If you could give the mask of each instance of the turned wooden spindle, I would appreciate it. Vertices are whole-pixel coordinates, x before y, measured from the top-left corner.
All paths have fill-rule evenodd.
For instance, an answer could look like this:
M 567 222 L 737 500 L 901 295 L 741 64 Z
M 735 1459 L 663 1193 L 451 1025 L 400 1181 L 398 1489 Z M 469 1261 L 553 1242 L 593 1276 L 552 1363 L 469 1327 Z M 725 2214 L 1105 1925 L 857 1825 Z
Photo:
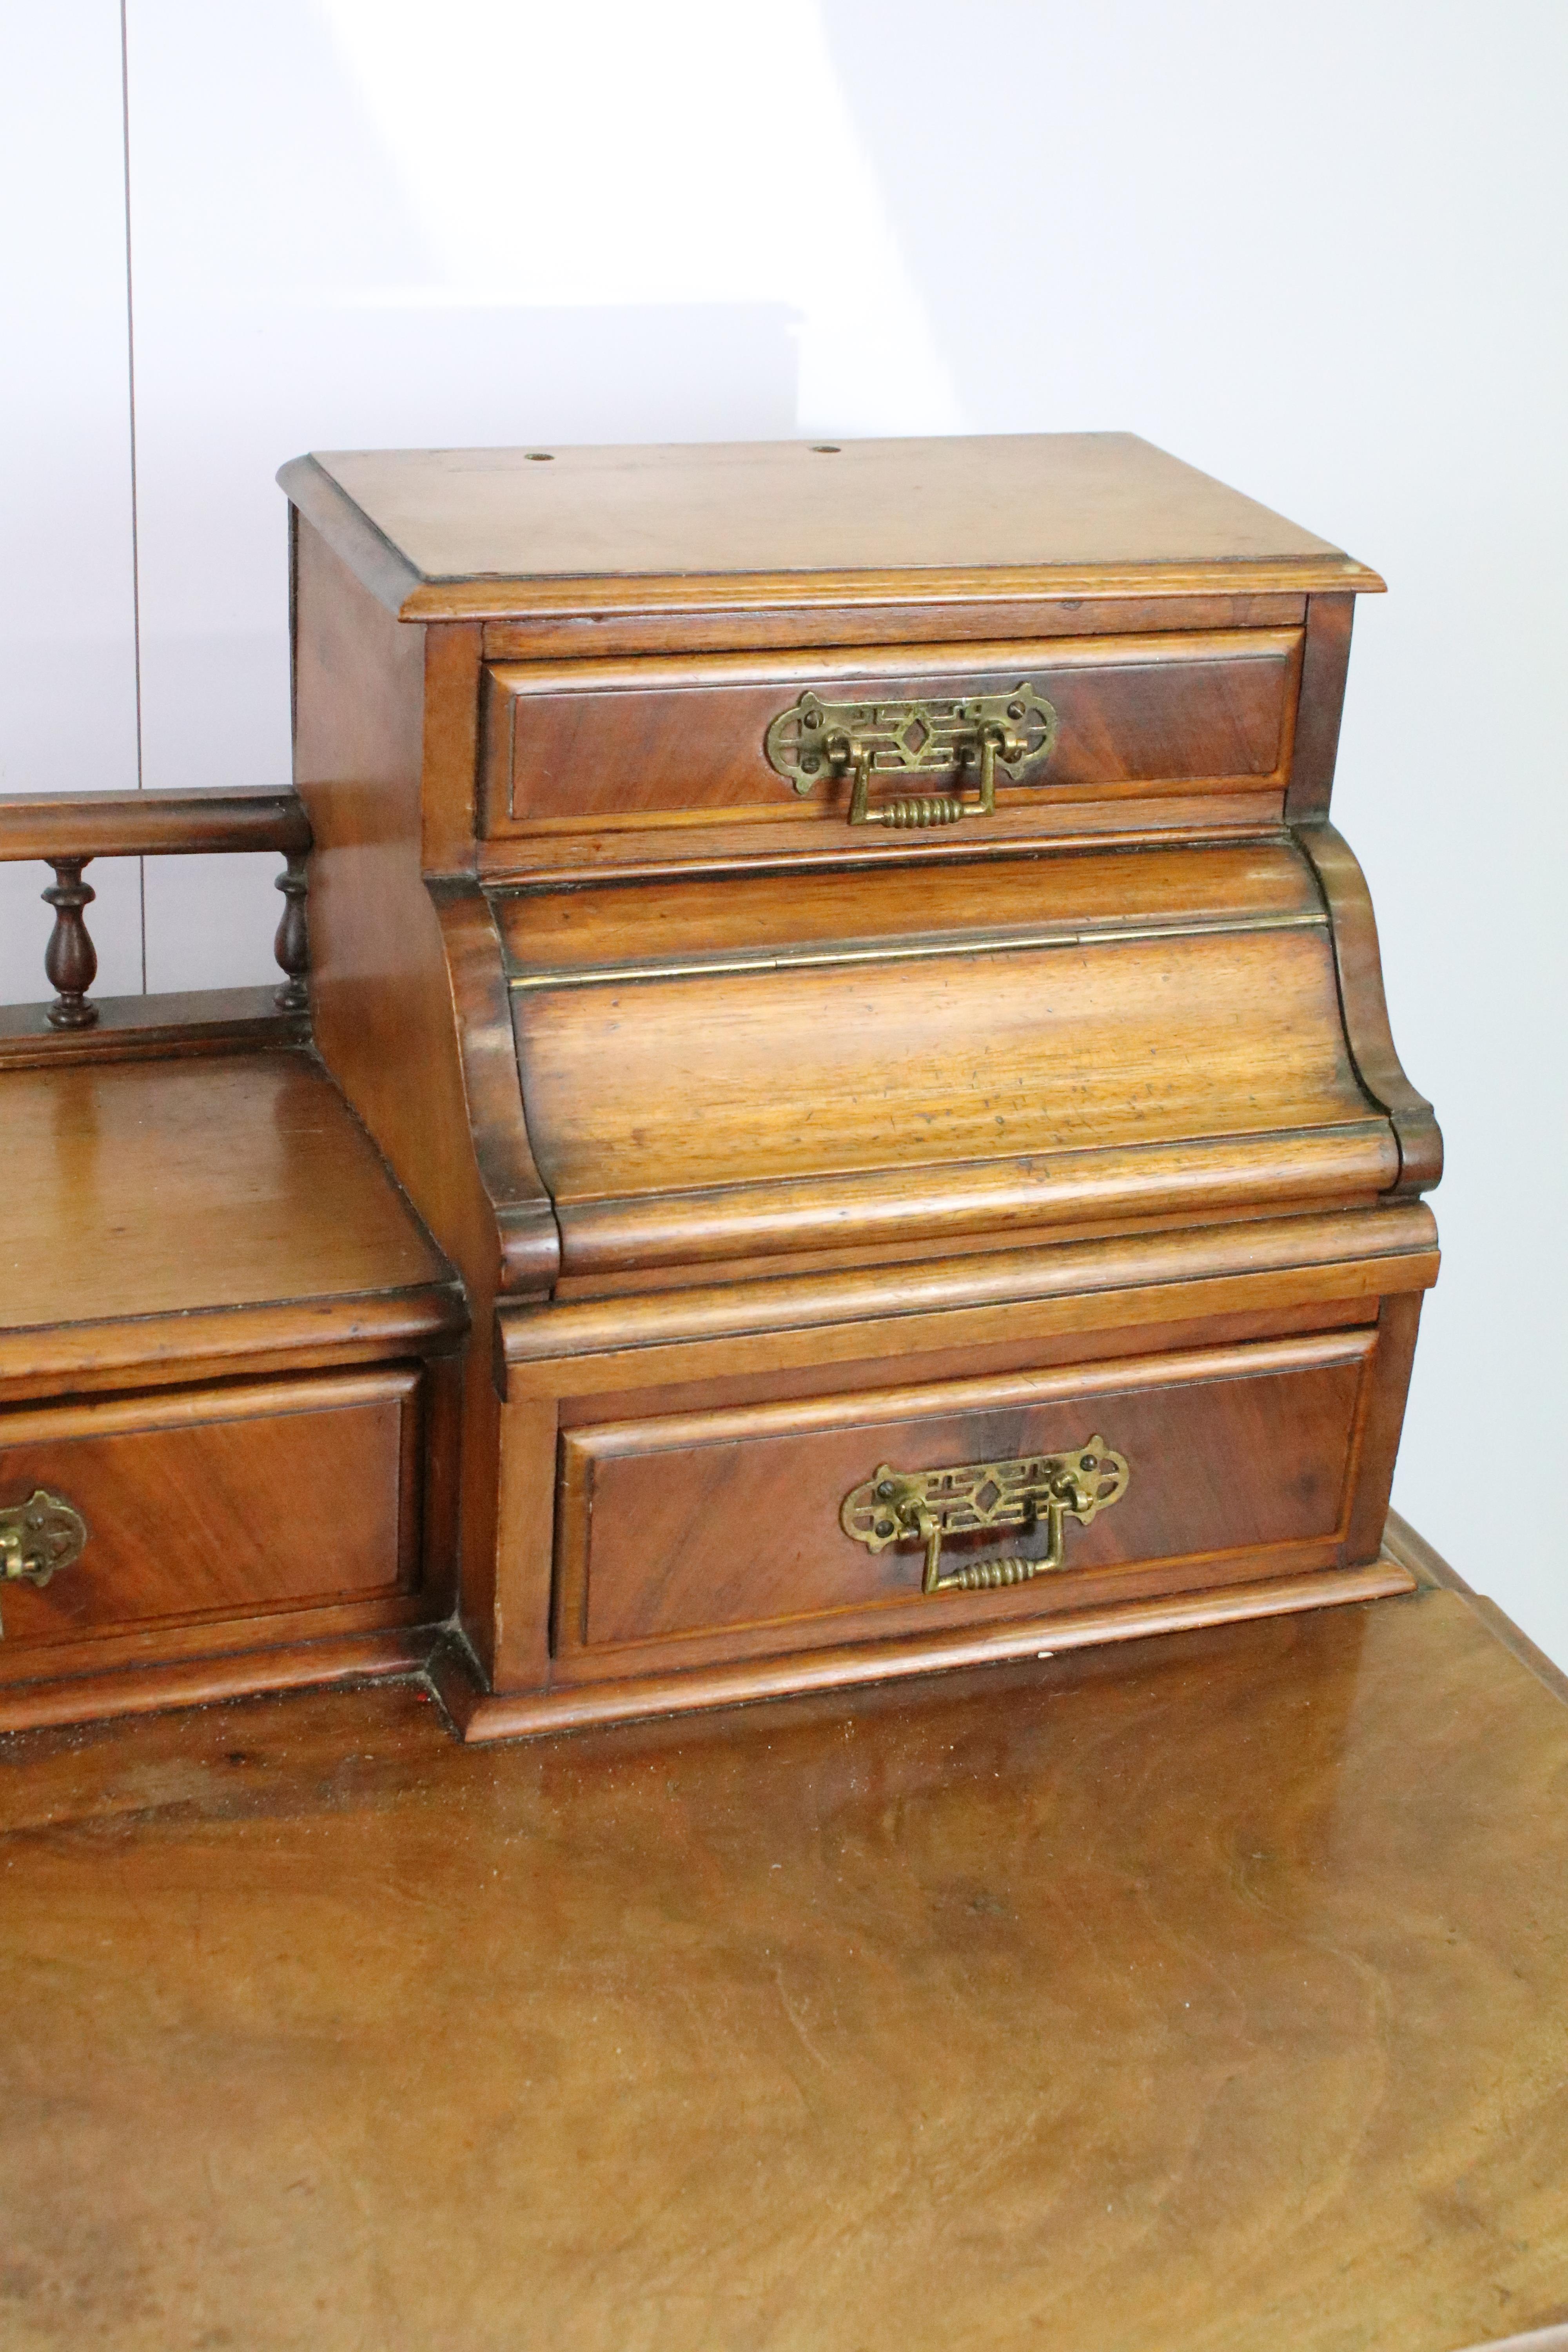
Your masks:
M 86 996 L 98 970 L 98 958 L 83 918 L 83 911 L 97 895 L 81 878 L 87 857 L 47 859 L 56 876 L 55 885 L 43 890 L 42 897 L 55 910 L 55 925 L 45 955 L 45 973 L 58 993 L 47 1009 L 47 1021 L 57 1028 L 74 1030 L 92 1025 L 98 1019 L 98 1009 Z
M 306 852 L 289 852 L 285 872 L 276 878 L 275 887 L 285 898 L 285 906 L 274 940 L 274 957 L 286 976 L 274 999 L 279 1010 L 289 1013 L 305 1011 L 308 1004 L 307 973 L 309 962 L 308 920 L 306 911 Z

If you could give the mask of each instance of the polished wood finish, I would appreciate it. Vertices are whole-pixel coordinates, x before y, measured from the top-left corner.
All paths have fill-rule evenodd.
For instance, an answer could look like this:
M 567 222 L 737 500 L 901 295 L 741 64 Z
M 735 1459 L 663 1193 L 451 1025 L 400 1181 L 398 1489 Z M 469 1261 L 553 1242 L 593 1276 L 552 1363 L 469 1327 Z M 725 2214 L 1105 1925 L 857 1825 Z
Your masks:
M 449 1614 L 457 1564 L 449 1457 L 457 1442 L 453 1351 L 468 1320 L 451 1267 L 412 1216 L 363 1129 L 320 1067 L 298 1051 L 191 1051 L 174 1028 L 155 1057 L 61 1060 L 51 1049 L 4 1074 L 5 1129 L 17 1180 L 7 1193 L 7 1272 L 0 1312 L 0 1497 L 9 1504 L 44 1486 L 80 1508 L 90 1528 L 84 1557 L 41 1589 L 12 1583 L 0 1591 L 0 1721 L 59 1721 L 320 1675 L 402 1670 L 425 1650 L 411 1639 Z M 311 1663 L 288 1658 L 287 1643 L 314 1644 Z
M 35 1333 L 41 1350 L 51 1333 L 124 1317 L 184 1318 L 299 1297 L 326 1315 L 372 1295 L 439 1288 L 450 1298 L 451 1269 L 410 1218 L 362 1129 L 321 1072 L 296 1053 L 15 1070 L 6 1076 L 5 1124 L 8 1154 L 32 1176 L 7 1194 L 4 1325 Z
M 911 627 L 909 604 L 871 602 L 853 585 L 841 604 L 807 593 L 793 609 L 735 600 L 749 585 L 739 580 L 721 587 L 708 608 L 686 597 L 653 612 L 613 606 L 555 610 L 561 589 L 550 583 L 542 606 L 481 623 L 485 659 L 496 662 L 651 653 L 663 656 L 797 646 L 878 646 L 908 643 Z M 916 575 L 909 576 L 919 603 L 918 632 L 927 642 L 945 644 L 1223 629 L 1300 628 L 1306 619 L 1309 600 L 1304 593 L 1185 593 L 1152 579 L 1139 594 L 1124 581 L 1116 593 L 1106 593 L 1101 582 L 1090 594 L 1012 595 L 972 576 L 962 597 L 944 595 L 938 603 L 919 599 Z M 662 583 L 661 596 L 676 584 Z
M 759 1630 L 778 1648 L 851 1637 L 864 1629 L 1047 1616 L 1187 1584 L 1255 1580 L 1277 1568 L 1340 1565 L 1359 1395 L 1376 1343 L 1373 1335 L 1354 1330 L 1058 1371 L 576 1427 L 563 1433 L 556 1596 L 561 1654 L 630 1647 L 731 1627 Z M 842 1532 L 839 1505 L 879 1468 L 1005 1460 L 1075 1448 L 1097 1433 L 1132 1466 L 1127 1494 L 1087 1527 L 1068 1525 L 1065 1565 L 1046 1581 L 993 1593 L 921 1595 L 922 1548 L 913 1539 L 874 1555 Z M 1038 1557 L 1044 1528 L 1005 1538 L 1009 1551 Z M 994 1538 L 953 1547 L 948 1568 L 995 1547 Z
M 37 1654 L 58 1643 L 144 1623 L 255 1618 L 299 1603 L 355 1601 L 411 1588 L 420 1563 L 420 1372 L 412 1367 L 380 1368 L 0 1412 L 0 1505 L 16 1504 L 41 1486 L 65 1498 L 86 1520 L 89 1536 L 80 1559 L 39 1589 L 20 1582 L 0 1592 L 0 1680 L 35 1679 L 48 1662 Z
M 308 889 L 305 852 L 290 852 L 285 871 L 274 885 L 284 895 L 285 906 L 274 939 L 274 957 L 286 978 L 276 992 L 276 1008 L 286 1013 L 302 1013 L 308 1008 L 309 929 L 305 903 Z
M 56 879 L 41 895 L 55 911 L 55 921 L 44 959 L 45 974 L 58 992 L 46 1010 L 50 1026 L 68 1032 L 90 1027 L 97 1019 L 97 1010 L 86 998 L 98 969 L 98 958 L 84 920 L 85 908 L 95 899 L 95 890 L 82 881 L 83 858 L 62 858 L 49 861 Z
M 1286 816 L 1292 824 L 1321 824 L 1327 817 L 1337 753 L 1354 615 L 1354 595 L 1347 593 L 1315 593 L 1308 602 L 1300 711 L 1295 731 L 1291 772 L 1286 803 Z
M 1223 811 L 1226 793 L 1267 784 L 1284 792 L 1301 642 L 1299 632 L 1259 630 L 1150 638 L 1099 638 L 966 648 L 957 658 L 913 646 L 880 656 L 815 653 L 807 665 L 732 656 L 699 661 L 492 665 L 486 675 L 484 829 L 490 836 L 658 827 L 689 851 L 692 826 L 737 816 L 780 828 L 819 851 L 839 845 L 850 803 L 847 779 L 825 779 L 804 799 L 765 761 L 763 745 L 769 723 L 807 688 L 840 701 L 934 699 L 1007 693 L 1026 677 L 1057 709 L 1060 730 L 1047 761 L 1026 782 L 997 783 L 997 806 L 1016 838 L 1029 813 L 1065 800 L 1212 785 Z
M 45 973 L 58 993 L 44 1009 L 46 1026 L 68 1035 L 98 1026 L 102 1009 L 88 997 L 99 961 L 83 917 L 97 893 L 81 877 L 91 857 L 279 849 L 287 856 L 286 872 L 277 884 L 287 900 L 273 950 L 286 979 L 275 995 L 275 1009 L 287 1015 L 300 1015 L 308 1005 L 308 926 L 304 909 L 310 832 L 302 805 L 293 793 L 262 791 L 231 793 L 133 793 L 58 795 L 49 798 L 0 797 L 0 861 L 39 857 L 52 867 L 56 881 L 41 894 L 57 917 L 44 959 Z
M 1215 592 L 1246 594 L 1382 587 L 1376 575 L 1328 544 L 1129 434 L 952 439 L 561 449 L 331 453 L 292 461 L 279 476 L 295 506 L 395 613 L 418 623 L 541 612 L 711 610 L 717 605 L 945 602 L 1037 595 Z
M 1437 1274 L 1436 1226 L 1426 1204 L 1415 1202 L 1156 1232 L 812 1275 L 790 1275 L 536 1305 L 503 1302 L 498 1310 L 499 1352 L 508 1397 L 656 1385 L 708 1371 L 714 1376 L 921 1350 L 1156 1323 L 1180 1316 L 1285 1309 L 1309 1301 L 1400 1295 L 1430 1287 Z
M 93 1000 L 97 1018 L 88 1034 L 58 1031 L 49 1022 L 47 1003 L 0 1005 L 0 1071 L 26 1066 L 58 1068 L 72 1063 L 222 1054 L 309 1044 L 309 1021 L 302 1013 L 280 1012 L 273 988 L 179 992 Z
M 1415 1598 L 1187 1634 L 895 1687 L 472 1754 L 447 1740 L 420 1685 L 279 1699 L 9 1742 L 0 1753 L 0 2180 L 9 2330 L 19 2346 L 158 2352 L 205 2335 L 261 2352 L 399 2342 L 502 2352 L 532 2339 L 597 2352 L 892 2352 L 933 2343 L 1114 2347 L 1114 2352 L 1455 2352 L 1564 2322 L 1562 2018 L 1568 1993 L 1568 1709 L 1500 1644 L 1466 1596 L 1427 1587 Z
M 1402 1156 L 1398 1191 L 1418 1193 L 1436 1185 L 1443 1171 L 1443 1142 L 1430 1103 L 1409 1083 L 1394 1050 L 1383 988 L 1375 919 L 1363 875 L 1343 837 L 1327 822 L 1302 827 L 1297 836 L 1316 874 L 1330 912 L 1347 1039 L 1363 1087 L 1387 1113 Z
M 229 791 L 76 793 L 46 796 L 0 795 L 0 861 L 78 859 L 103 856 L 228 853 L 275 850 L 287 855 L 309 851 L 310 826 L 294 791 L 258 788 Z
M 1430 1213 L 1413 1203 L 989 1253 L 986 1256 L 683 1287 L 498 1310 L 506 1398 L 501 1443 L 527 1448 L 510 1473 L 533 1499 L 505 1538 L 507 1608 L 485 1670 L 491 1694 L 458 1693 L 458 1654 L 443 1685 L 468 1738 L 485 1739 L 625 1715 L 726 1704 L 750 1691 L 856 1684 L 1051 1643 L 1131 1638 L 1140 1631 L 1399 1591 L 1409 1578 L 1377 1556 L 1421 1294 L 1437 1271 Z M 931 1603 L 920 1594 L 910 1558 L 889 1552 L 876 1565 L 838 1532 L 838 1502 L 879 1464 L 882 1425 L 900 1424 L 910 1467 L 1015 1455 L 1036 1445 L 1017 1419 L 1032 1401 L 1051 1418 L 1047 1448 L 1100 1435 L 1138 1462 L 1141 1495 L 1070 1538 L 1068 1571 L 1022 1587 Z M 602 1546 L 610 1615 L 593 1616 Z M 1138 1428 L 1132 1447 L 1105 1423 L 1114 1409 Z M 558 1480 L 553 1524 L 538 1494 Z M 539 1631 L 553 1592 L 553 1640 Z
M 592 1545 L 574 1535 L 572 1485 L 597 1426 L 631 1423 L 644 1508 L 673 1530 L 699 1507 L 646 1423 L 768 1412 L 814 1498 L 839 1475 L 823 1399 L 994 1378 L 1125 1381 L 1131 1358 L 1197 1348 L 1347 1346 L 1362 1372 L 1262 1445 L 1260 1517 L 1140 1535 L 1106 1593 L 984 1595 L 973 1638 L 1005 1643 L 1031 1622 L 1152 1625 L 1174 1605 L 1224 1614 L 1399 1586 L 1377 1551 L 1420 1292 L 1436 1272 L 1432 1221 L 1411 1202 L 1436 1170 L 1391 1045 L 1353 871 L 1298 837 L 1291 806 L 1322 818 L 1343 689 L 1351 596 L 1382 583 L 1352 560 L 1126 436 L 706 450 L 370 453 L 296 461 L 281 476 L 292 500 L 297 785 L 311 823 L 315 1042 L 463 1281 L 472 1323 L 456 1462 L 464 1549 L 459 1639 L 479 1686 L 464 1718 L 475 1737 L 563 1708 L 704 1704 L 753 1677 L 862 1678 L 940 1658 L 941 1645 L 848 1608 L 856 1636 L 829 1641 L 814 1601 L 782 1664 L 768 1597 L 644 1624 L 627 1568 L 603 1570 L 614 1641 L 594 1633 Z M 928 835 L 845 824 L 841 793 L 795 793 L 763 757 L 766 724 L 809 687 L 830 699 L 969 691 L 1031 677 L 1058 705 L 1062 730 L 1040 781 L 1002 787 L 994 816 Z M 1143 1441 L 1151 1460 L 1218 1459 L 1245 1443 L 1221 1395 L 1251 1393 L 1241 1377 L 1168 1387 Z M 705 1589 L 740 1530 L 724 1482 L 668 1570 Z M 569 1646 L 575 1576 L 588 1635 Z
M 499 942 L 483 898 L 451 885 L 448 866 L 462 856 L 464 817 L 471 858 L 479 672 L 477 631 L 461 630 L 446 641 L 398 625 L 303 519 L 294 525 L 295 764 L 317 843 L 312 861 L 313 1022 L 319 1048 L 461 1276 L 478 1343 L 467 1354 L 458 1448 L 464 1620 L 481 1661 L 493 1650 L 499 1483 L 499 1408 L 487 1347 L 493 1303 L 504 1279 L 524 1297 L 547 1293 L 559 1262 L 559 1239 L 549 1195 L 534 1166 L 519 1089 Z M 432 859 L 449 880 L 445 890 L 426 886 Z
M 513 1015 L 535 1157 L 554 1200 L 565 1274 L 828 1245 L 866 1245 L 922 1232 L 1228 1210 L 1292 1199 L 1368 1198 L 1394 1183 L 1401 1164 L 1385 1120 L 1373 1118 L 1345 1047 L 1331 934 L 1301 900 L 1264 910 L 1249 889 L 1224 907 L 1221 877 L 1194 888 L 1191 855 L 1077 857 L 1051 871 L 997 860 L 972 877 L 960 899 L 963 928 L 939 910 L 922 930 L 882 937 L 878 878 L 834 893 L 836 943 L 753 933 L 751 948 L 613 964 L 523 972 L 513 982 Z M 787 916 L 789 892 L 770 910 L 752 902 L 742 920 Z M 635 945 L 637 909 L 623 897 L 622 937 Z M 1277 880 L 1300 889 L 1310 875 L 1292 860 Z M 907 890 L 892 920 L 912 926 L 918 913 Z M 712 887 L 721 932 L 728 889 Z M 1032 894 L 1039 911 L 1033 924 L 1017 920 Z

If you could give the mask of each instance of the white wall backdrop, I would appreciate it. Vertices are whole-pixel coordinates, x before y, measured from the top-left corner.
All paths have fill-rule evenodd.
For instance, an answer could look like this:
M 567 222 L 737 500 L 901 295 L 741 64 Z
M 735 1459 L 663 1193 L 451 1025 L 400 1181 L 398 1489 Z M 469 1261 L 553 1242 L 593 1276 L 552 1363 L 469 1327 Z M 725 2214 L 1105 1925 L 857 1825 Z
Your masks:
M 1396 1039 L 1447 1131 L 1444 1279 L 1427 1311 L 1395 1500 L 1565 1664 L 1568 1609 L 1552 1489 L 1564 1396 L 1563 929 L 1554 914 L 1565 845 L 1557 673 L 1567 631 L 1563 138 L 1568 14 L 1558 0 L 1323 0 L 1309 10 L 1188 0 L 673 0 L 563 7 L 538 0 L 271 0 L 265 9 L 130 0 L 1 0 L 0 185 L 5 194 L 0 789 L 274 782 L 289 772 L 282 458 L 313 446 L 1131 427 L 1347 546 L 1387 574 L 1392 596 L 1362 604 L 1336 806 L 1375 891 Z M 147 867 L 144 935 L 135 868 L 96 866 L 103 990 L 171 988 L 265 979 L 276 907 L 269 860 Z M 47 923 L 34 873 L 0 876 L 0 987 L 34 997 Z M 130 494 L 132 323 L 138 495 Z

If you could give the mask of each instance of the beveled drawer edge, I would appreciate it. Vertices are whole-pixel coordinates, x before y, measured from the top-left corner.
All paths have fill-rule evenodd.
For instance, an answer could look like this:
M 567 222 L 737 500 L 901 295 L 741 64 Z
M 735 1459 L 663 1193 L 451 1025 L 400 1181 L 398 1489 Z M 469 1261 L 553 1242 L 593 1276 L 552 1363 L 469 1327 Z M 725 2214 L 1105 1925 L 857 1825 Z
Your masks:
M 0 1465 L 8 1446 L 57 1441 L 63 1444 L 97 1438 L 258 1419 L 280 1419 L 351 1409 L 361 1404 L 395 1401 L 405 1406 L 417 1395 L 426 1375 L 421 1364 L 401 1360 L 226 1383 L 181 1382 L 131 1393 L 39 1404 L 0 1405 Z
M 79 1393 L 133 1385 L 152 1391 L 237 1377 L 268 1378 L 273 1374 L 416 1355 L 429 1360 L 459 1348 L 469 1323 L 466 1300 L 455 1283 L 391 1293 L 325 1296 L 275 1304 L 225 1306 L 148 1317 L 122 1316 L 39 1329 L 22 1328 L 0 1331 L 0 1408 L 12 1394 L 25 1402 L 42 1393 Z
M 1218 1229 L 1198 1227 L 1110 1242 L 1066 1243 L 1023 1252 L 1002 1251 L 836 1276 L 778 1278 L 542 1305 L 501 1302 L 497 1306 L 497 1353 L 505 1371 L 595 1355 L 618 1355 L 675 1344 L 753 1338 L 784 1331 L 1117 1291 L 1227 1276 L 1414 1260 L 1410 1279 L 1391 1279 L 1389 1288 L 1426 1287 L 1435 1276 L 1424 1265 L 1436 1250 L 1436 1223 L 1424 1203 L 1412 1201 L 1368 1209 L 1256 1220 Z
M 667 614 L 721 610 L 740 613 L 885 605 L 921 607 L 929 604 L 1142 598 L 1150 596 L 1308 594 L 1323 591 L 1380 593 L 1386 586 L 1379 574 L 1350 556 L 1329 552 L 1321 556 L 1217 560 L 1213 562 L 1152 562 L 1140 565 L 1046 566 L 804 572 L 515 576 L 444 581 L 419 578 L 393 608 L 404 621 L 504 621 L 532 616 L 635 613 L 653 620 Z M 310 520 L 317 516 L 300 493 L 310 485 L 289 479 L 283 486 Z M 393 586 L 391 565 L 372 587 L 390 606 Z
M 635 608 L 523 612 L 483 620 L 481 658 L 493 663 L 697 653 L 827 650 L 902 644 L 910 635 L 911 606 L 839 597 L 778 610 L 704 603 L 656 614 Z M 1155 584 L 1148 593 L 1021 598 L 1005 590 L 994 596 L 941 597 L 912 609 L 925 643 L 961 644 L 988 640 L 1111 635 L 1181 634 L 1211 630 L 1302 626 L 1308 618 L 1307 592 L 1164 593 Z
M 999 677 L 1039 662 L 1058 669 L 1174 668 L 1189 664 L 1254 659 L 1287 663 L 1300 652 L 1304 637 L 1301 625 L 1273 625 L 1177 633 L 994 639 L 987 641 L 912 641 L 893 646 L 824 647 L 767 656 L 742 652 L 595 657 L 592 655 L 515 665 L 493 661 L 486 666 L 492 690 L 522 701 L 531 696 L 663 691 L 689 695 L 749 686 L 812 684 L 818 678 L 845 682 L 920 674 L 929 667 L 938 676 L 995 672 Z
M 877 1425 L 927 1414 L 993 1410 L 1149 1388 L 1194 1386 L 1370 1361 L 1380 1341 L 1376 1325 L 1360 1325 L 1321 1332 L 1292 1333 L 1224 1346 L 1190 1348 L 1015 1373 L 990 1373 L 869 1391 L 847 1390 L 779 1402 L 574 1425 L 562 1431 L 563 1459 L 574 1454 L 603 1458 L 823 1430 Z

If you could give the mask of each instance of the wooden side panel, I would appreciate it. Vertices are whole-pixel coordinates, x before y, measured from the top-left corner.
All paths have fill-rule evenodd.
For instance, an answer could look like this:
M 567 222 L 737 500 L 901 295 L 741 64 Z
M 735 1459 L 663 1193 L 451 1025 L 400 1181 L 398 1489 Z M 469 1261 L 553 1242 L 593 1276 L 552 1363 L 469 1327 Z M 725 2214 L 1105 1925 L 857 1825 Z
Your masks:
M 308 1603 L 359 1601 L 411 1589 L 420 1562 L 420 1374 L 416 1368 L 392 1368 L 0 1414 L 0 1495 L 8 1505 L 42 1487 L 68 1501 L 86 1520 L 89 1535 L 81 1557 L 41 1587 L 14 1581 L 0 1591 L 0 1674 L 40 1672 L 33 1650 L 147 1623 L 260 1616 Z
M 891 1633 L 926 1617 L 955 1622 L 1092 1605 L 1128 1585 L 1125 1570 L 1155 1562 L 1186 1562 L 1188 1581 L 1216 1580 L 1227 1555 L 1245 1553 L 1247 1576 L 1267 1574 L 1271 1553 L 1299 1570 L 1302 1546 L 1341 1541 L 1357 1400 L 1374 1340 L 1362 1331 L 1298 1337 L 1244 1349 L 1011 1378 L 574 1430 L 563 1437 L 559 1646 L 596 1650 L 733 1628 L 771 1629 L 776 1646 L 848 1638 L 873 1616 Z M 886 1465 L 906 1472 L 1079 1447 L 1098 1436 L 1132 1465 L 1127 1493 L 1086 1528 L 1069 1522 L 1065 1570 L 1027 1585 L 984 1594 L 922 1594 L 919 1542 L 871 1553 L 839 1527 L 843 1497 Z M 1038 1557 L 1046 1538 L 1041 1528 L 951 1547 L 944 1567 L 1005 1551 Z
M 1026 677 L 1051 700 L 1060 719 L 1058 740 L 1037 779 L 998 788 L 998 806 L 1011 810 L 1093 786 L 1283 782 L 1300 644 L 1299 632 L 1281 630 L 1142 639 L 1100 639 L 972 648 L 958 659 L 918 646 L 892 656 L 817 655 L 808 666 L 718 657 L 710 661 L 512 666 L 487 672 L 485 826 L 492 835 L 542 828 L 637 825 L 700 813 L 840 830 L 848 811 L 847 781 L 826 780 L 804 800 L 766 762 L 763 743 L 770 721 L 808 688 L 838 701 L 899 700 L 1005 693 Z
M 501 1272 L 502 1234 L 474 1153 L 454 992 L 437 913 L 422 875 L 422 774 L 426 756 L 426 631 L 397 621 L 302 520 L 296 527 L 296 779 L 317 843 L 310 867 L 311 988 L 317 1045 L 462 1277 L 475 1329 L 485 1334 Z M 483 1339 L 468 1349 L 462 1423 L 462 1549 L 475 1646 L 489 1659 L 495 1538 L 497 1405 Z M 478 698 L 478 634 L 475 630 L 432 666 L 436 693 L 459 704 Z M 471 736 L 458 710 L 429 719 L 431 756 L 447 747 L 458 762 Z M 439 778 L 432 788 L 436 803 L 461 801 L 460 778 Z
M 1320 593 L 1310 598 L 1291 772 L 1286 804 L 1287 819 L 1293 824 L 1321 823 L 1328 814 L 1336 762 L 1354 614 L 1354 593 Z

